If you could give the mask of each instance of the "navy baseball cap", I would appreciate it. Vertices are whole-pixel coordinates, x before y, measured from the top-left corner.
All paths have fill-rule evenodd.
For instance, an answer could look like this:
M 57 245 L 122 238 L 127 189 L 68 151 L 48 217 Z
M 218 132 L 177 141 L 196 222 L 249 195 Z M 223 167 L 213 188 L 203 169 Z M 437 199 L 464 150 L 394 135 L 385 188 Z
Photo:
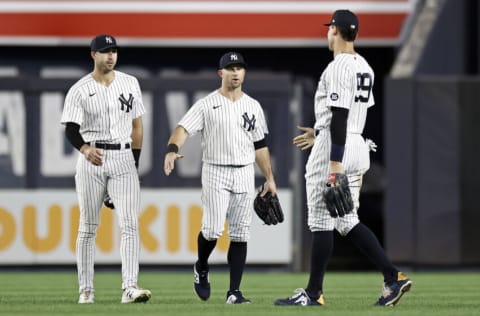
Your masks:
M 118 48 L 116 41 L 116 40 L 113 36 L 106 34 L 101 34 L 103 35 L 98 35 L 94 38 L 92 39 L 91 44 L 91 51 L 101 51 L 105 50 L 109 48 Z
M 359 23 L 357 16 L 352 12 L 349 10 L 338 10 L 334 12 L 330 22 L 323 25 L 327 26 L 334 25 L 349 29 L 355 30 L 358 31 Z
M 219 69 L 222 69 L 227 67 L 231 65 L 242 65 L 245 69 L 247 65 L 243 57 L 240 53 L 234 52 L 228 52 L 221 57 L 219 63 Z

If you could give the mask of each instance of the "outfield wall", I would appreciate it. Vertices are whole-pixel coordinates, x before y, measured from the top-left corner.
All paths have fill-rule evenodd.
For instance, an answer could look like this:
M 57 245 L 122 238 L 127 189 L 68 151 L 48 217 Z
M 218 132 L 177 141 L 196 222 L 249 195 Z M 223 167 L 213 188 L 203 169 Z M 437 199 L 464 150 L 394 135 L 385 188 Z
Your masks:
M 79 208 L 74 190 L 0 190 L 0 264 L 75 264 L 75 242 L 78 228 Z M 197 237 L 200 230 L 202 211 L 200 189 L 177 189 L 146 189 L 142 190 L 139 218 L 141 253 L 141 264 L 190 264 L 197 259 Z M 270 227 L 265 225 L 254 215 L 250 242 L 248 249 L 248 262 L 258 264 L 272 263 L 288 265 L 291 261 L 292 238 L 291 227 L 291 214 L 292 196 L 290 190 L 280 189 L 279 195 L 287 223 Z M 119 246 L 121 241 L 116 212 L 103 206 L 96 244 L 96 262 L 102 264 L 115 264 L 120 262 Z M 217 246 L 210 259 L 210 263 L 226 263 L 229 242 L 225 233 L 219 240 Z

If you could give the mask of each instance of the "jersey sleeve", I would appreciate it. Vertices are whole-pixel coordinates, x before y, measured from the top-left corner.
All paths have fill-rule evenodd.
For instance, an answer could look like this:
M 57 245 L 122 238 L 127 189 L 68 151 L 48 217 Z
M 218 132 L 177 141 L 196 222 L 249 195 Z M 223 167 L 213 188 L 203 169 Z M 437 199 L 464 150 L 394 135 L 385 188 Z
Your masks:
M 328 81 L 329 82 L 327 94 L 327 106 L 332 107 L 336 107 L 345 108 L 349 110 L 354 100 L 354 95 L 356 87 L 355 84 L 356 78 L 353 72 L 343 63 L 333 63 L 329 66 L 331 66 L 330 77 Z
M 191 136 L 203 130 L 204 126 L 204 108 L 202 100 L 199 100 L 192 106 L 182 118 L 178 124 L 179 125 L 185 128 L 185 129 L 189 134 Z
M 265 117 L 264 112 L 261 106 L 257 102 L 258 108 L 258 112 L 257 110 L 258 116 L 257 125 L 254 131 L 253 136 L 253 141 L 256 142 L 261 140 L 266 137 L 264 135 L 269 133 L 268 128 Z
M 134 109 L 133 118 L 137 118 L 141 116 L 146 113 L 146 110 L 143 101 L 141 89 L 137 78 L 134 78 L 135 93 L 136 95 L 134 103 Z
M 64 104 L 63 112 L 61 118 L 61 124 L 65 124 L 68 122 L 72 122 L 77 124 L 82 125 L 84 117 L 84 112 L 82 104 L 83 100 L 80 92 L 72 87 L 67 93 Z

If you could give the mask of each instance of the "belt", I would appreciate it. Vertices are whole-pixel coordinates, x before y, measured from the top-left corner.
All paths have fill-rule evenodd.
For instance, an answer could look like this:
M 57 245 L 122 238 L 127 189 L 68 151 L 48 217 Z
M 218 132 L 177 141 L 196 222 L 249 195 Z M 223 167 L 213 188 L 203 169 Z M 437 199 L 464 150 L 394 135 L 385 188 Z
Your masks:
M 113 150 L 130 149 L 130 143 L 125 143 L 123 147 L 122 145 L 124 144 L 119 143 L 115 144 L 105 143 L 95 142 L 93 142 L 90 144 L 96 148 L 98 148 L 106 150 Z

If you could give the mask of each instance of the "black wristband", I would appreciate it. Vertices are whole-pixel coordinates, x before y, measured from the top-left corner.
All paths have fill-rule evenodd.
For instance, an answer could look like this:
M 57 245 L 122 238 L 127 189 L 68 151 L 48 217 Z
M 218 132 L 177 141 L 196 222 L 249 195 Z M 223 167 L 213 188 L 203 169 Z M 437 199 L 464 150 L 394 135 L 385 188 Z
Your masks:
M 330 158 L 331 161 L 342 162 L 344 154 L 345 146 L 343 146 L 332 143 L 331 145 L 331 149 Z
M 139 163 L 139 161 L 141 150 L 142 149 L 132 149 L 133 157 L 134 155 L 135 165 L 138 170 Z
M 172 143 L 170 143 L 169 145 L 168 143 L 167 149 L 167 153 L 174 152 L 174 153 L 178 153 L 179 149 L 179 148 L 176 144 Z

